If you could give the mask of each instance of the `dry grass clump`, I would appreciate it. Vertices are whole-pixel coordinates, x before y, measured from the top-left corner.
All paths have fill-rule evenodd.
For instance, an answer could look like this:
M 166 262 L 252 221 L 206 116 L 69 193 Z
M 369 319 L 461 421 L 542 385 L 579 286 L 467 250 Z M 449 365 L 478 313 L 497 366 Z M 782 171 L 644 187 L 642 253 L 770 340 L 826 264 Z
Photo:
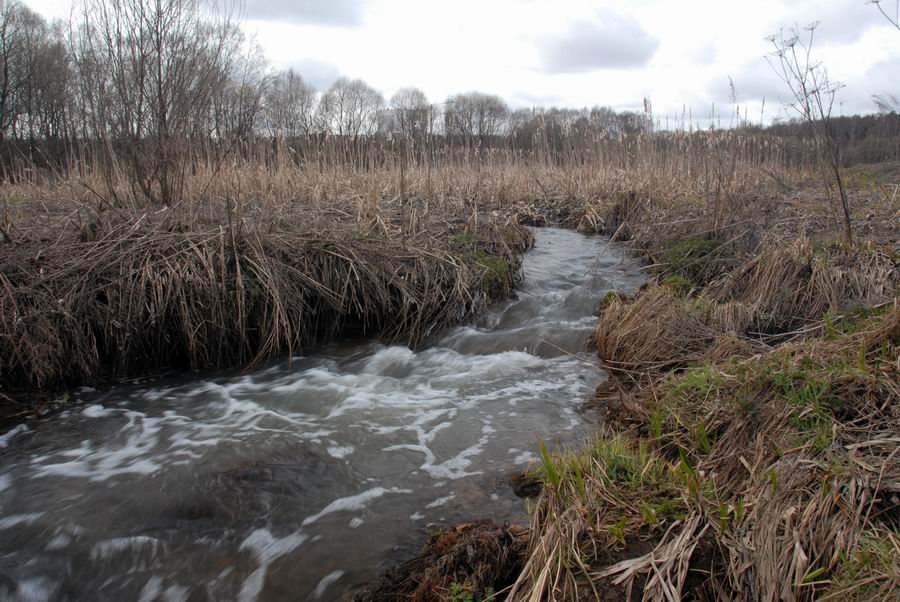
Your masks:
M 395 568 L 374 585 L 352 597 L 356 602 L 383 601 L 436 602 L 448 600 L 489 600 L 513 583 L 521 570 L 521 562 L 525 548 L 525 528 L 511 526 L 499 526 L 489 520 L 458 525 L 434 534 L 426 544 L 420 556 Z
M 89 381 L 108 376 L 122 377 L 167 368 L 216 368 L 254 363 L 277 354 L 301 350 L 340 333 L 364 333 L 415 345 L 437 329 L 464 320 L 490 296 L 508 293 L 519 268 L 519 256 L 531 243 L 531 233 L 516 226 L 483 228 L 471 246 L 481 255 L 473 256 L 454 250 L 433 237 L 405 243 L 400 237 L 362 236 L 356 228 L 335 225 L 326 233 L 304 230 L 302 222 L 254 222 L 246 219 L 229 226 L 186 226 L 146 215 L 98 220 L 83 227 L 62 228 L 51 240 L 21 240 L 7 246 L 0 260 L 0 376 L 8 395 L 20 389 L 36 390 Z M 502 265 L 503 275 L 493 273 Z
M 889 254 L 873 248 L 848 249 L 842 246 L 813 247 L 805 237 L 791 244 L 772 242 L 759 254 L 705 287 L 698 288 L 685 279 L 669 277 L 662 286 L 650 285 L 632 300 L 615 298 L 602 309 L 595 336 L 599 357 L 613 374 L 632 382 L 690 365 L 704 358 L 724 357 L 726 352 L 749 354 L 771 344 L 815 331 L 824 319 L 890 300 L 900 289 L 900 262 Z
M 848 248 L 843 245 L 814 246 L 808 239 L 802 237 L 790 245 L 777 240 L 769 245 L 761 252 L 708 288 L 704 293 L 712 300 L 718 302 L 732 301 L 746 304 L 752 312 L 751 334 L 784 334 L 818 321 L 829 312 L 836 313 L 852 307 L 883 302 L 895 295 L 900 285 L 900 261 L 883 251 L 872 248 Z
M 615 375 L 628 379 L 638 379 L 641 375 L 652 372 L 657 373 L 684 366 L 700 357 L 715 341 L 717 331 L 704 320 L 695 300 L 681 297 L 668 286 L 650 286 L 632 300 L 617 297 L 611 300 L 601 312 L 595 336 L 598 353 L 605 366 Z
M 842 322 L 835 332 L 739 360 L 720 359 L 631 394 L 625 406 L 631 420 L 641 423 L 640 436 L 603 435 L 579 454 L 544 455 L 541 473 L 546 486 L 533 515 L 529 560 L 509 599 L 624 599 L 631 595 L 645 600 L 714 599 L 746 600 L 893 599 L 900 593 L 900 329 L 900 305 L 894 304 L 875 313 Z

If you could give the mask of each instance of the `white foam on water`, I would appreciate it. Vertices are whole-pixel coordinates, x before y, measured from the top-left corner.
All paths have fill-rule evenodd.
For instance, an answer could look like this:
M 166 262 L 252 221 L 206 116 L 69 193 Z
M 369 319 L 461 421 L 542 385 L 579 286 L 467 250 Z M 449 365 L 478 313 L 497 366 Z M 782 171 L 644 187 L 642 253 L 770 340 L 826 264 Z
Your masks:
M 244 540 L 238 550 L 242 551 L 249 550 L 260 565 L 244 582 L 238 597 L 242 602 L 256 600 L 263 587 L 269 565 L 277 559 L 292 552 L 302 545 L 309 537 L 297 531 L 282 538 L 275 537 L 266 529 L 257 529 Z
M 425 517 L 424 515 L 419 512 L 416 512 L 408 517 L 413 521 L 418 521 L 424 519 Z
M 423 374 L 444 383 L 474 382 L 476 378 L 480 382 L 490 382 L 490 376 L 507 376 L 512 373 L 541 367 L 547 360 L 523 351 L 507 351 L 486 355 L 477 355 L 463 354 L 453 350 L 442 348 L 437 348 L 424 351 L 419 355 L 422 362 L 421 367 L 417 367 Z
M 105 407 L 99 404 L 95 404 L 86 407 L 82 410 L 81 414 L 86 417 L 91 418 L 102 418 L 110 416 L 118 412 L 114 410 L 105 408 Z
M 18 435 L 29 431 L 30 430 L 28 426 L 24 424 L 20 424 L 8 431 L 4 434 L 0 436 L 0 448 L 4 448 L 8 446 L 12 439 Z
M 306 526 L 314 523 L 323 517 L 327 515 L 339 512 L 354 511 L 363 510 L 370 501 L 381 497 L 387 494 L 405 494 L 412 493 L 412 490 L 395 488 L 388 489 L 381 487 L 376 487 L 355 495 L 337 499 L 329 504 L 320 512 L 305 519 L 302 524 Z
M 483 436 L 477 443 L 463 450 L 453 457 L 436 465 L 433 460 L 422 465 L 420 468 L 424 470 L 434 478 L 441 479 L 457 480 L 466 477 L 480 474 L 484 471 L 477 471 L 467 472 L 466 470 L 472 463 L 473 458 L 483 453 L 483 446 L 489 441 L 489 437 Z
M 312 595 L 314 599 L 320 599 L 325 593 L 327 589 L 344 575 L 345 571 L 341 570 L 335 570 L 321 579 L 317 585 Z
M 327 453 L 332 457 L 337 459 L 341 459 L 345 458 L 354 452 L 354 446 L 331 446 L 327 448 Z
M 15 600 L 19 602 L 48 602 L 56 598 L 59 588 L 59 583 L 48 577 L 40 576 L 21 580 L 17 585 L 15 595 L 11 600 Z
M 412 387 L 384 386 L 384 378 L 364 377 L 358 386 L 347 393 L 328 414 L 327 419 L 333 419 L 351 412 L 358 412 L 383 408 L 399 408 L 438 407 L 446 405 L 452 402 L 455 391 L 435 389 L 429 383 L 420 383 Z
M 10 476 L 6 474 L 0 474 L 0 493 L 12 487 L 12 480 Z
M 239 548 L 241 551 L 249 550 L 260 563 L 267 564 L 295 550 L 307 540 L 308 536 L 299 532 L 299 531 L 281 538 L 275 537 L 266 529 L 257 529 L 244 540 Z
M 329 435 L 334 431 L 319 428 L 307 420 L 308 416 L 276 411 L 264 407 L 253 401 L 235 399 L 228 394 L 224 401 L 215 401 L 201 408 L 202 416 L 192 418 L 167 409 L 162 416 L 152 416 L 132 410 L 106 407 L 96 404 L 82 409 L 82 415 L 97 419 L 121 416 L 127 420 L 119 429 L 117 437 L 105 439 L 98 444 L 86 438 L 78 448 L 61 450 L 50 454 L 32 456 L 31 463 L 34 467 L 33 478 L 56 476 L 102 481 L 124 474 L 143 476 L 155 474 L 168 465 L 179 466 L 191 464 L 201 460 L 205 449 L 212 449 L 224 442 L 237 442 L 260 433 L 296 436 L 313 441 Z M 203 391 L 230 391 L 233 387 L 207 383 L 202 386 Z
M 147 536 L 132 536 L 109 539 L 99 542 L 92 547 L 91 554 L 91 560 L 107 559 L 115 555 L 131 550 L 150 551 L 154 556 L 162 544 L 158 539 Z
M 450 422 L 443 422 L 434 426 L 434 427 L 427 431 L 419 430 L 420 434 L 420 441 L 429 443 L 434 441 L 435 438 L 440 431 L 452 428 L 453 424 Z
M 171 394 L 174 390 L 170 388 L 155 388 L 142 391 L 141 398 L 147 401 L 156 402 L 166 399 L 171 399 Z
M 520 453 L 515 457 L 513 461 L 515 465 L 529 464 L 536 461 L 537 459 L 532 452 L 525 451 L 525 452 Z M 514 450 L 510 450 L 511 453 Z
M 62 456 L 74 456 L 74 460 L 40 465 L 32 478 L 54 476 L 86 478 L 93 481 L 105 481 L 115 476 L 125 474 L 150 475 L 162 468 L 159 462 L 149 457 L 159 441 L 152 432 L 146 432 L 129 435 L 127 443 L 122 447 L 104 446 L 97 449 L 93 448 L 90 441 L 85 441 L 80 448 L 58 453 Z M 32 459 L 32 463 L 39 463 L 47 458 L 43 456 Z
M 31 525 L 39 519 L 46 513 L 43 512 L 38 512 L 34 513 L 29 513 L 6 516 L 7 517 L 0 518 L 0 530 L 9 529 L 21 525 Z
M 62 550 L 69 546 L 73 540 L 71 536 L 65 533 L 58 533 L 49 541 L 45 547 L 45 550 L 50 551 Z
M 162 592 L 163 579 L 157 576 L 152 576 L 147 582 L 142 589 L 139 595 L 138 602 L 153 602 L 158 599 Z
M 450 495 L 443 497 L 437 499 L 430 503 L 426 505 L 426 508 L 431 509 L 440 507 L 445 505 L 456 497 L 452 492 Z
M 183 586 L 174 585 L 164 588 L 164 583 L 163 579 L 157 576 L 153 576 L 147 582 L 142 589 L 139 595 L 138 602 L 154 602 L 161 599 L 165 602 L 183 602 L 187 600 L 189 589 Z
M 357 528 L 361 526 L 365 522 L 363 518 L 358 517 L 354 517 L 347 525 L 351 528 Z
M 397 346 L 392 346 L 380 350 L 366 360 L 362 372 L 376 375 L 393 377 L 392 373 L 396 373 L 410 368 L 410 364 L 416 359 L 416 353 L 407 347 Z

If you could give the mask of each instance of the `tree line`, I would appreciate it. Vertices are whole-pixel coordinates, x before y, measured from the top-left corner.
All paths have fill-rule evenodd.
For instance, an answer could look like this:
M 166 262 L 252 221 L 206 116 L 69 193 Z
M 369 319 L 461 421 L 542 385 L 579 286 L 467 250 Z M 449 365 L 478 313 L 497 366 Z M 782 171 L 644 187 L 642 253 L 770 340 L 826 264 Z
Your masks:
M 301 157 L 311 139 L 319 149 L 327 139 L 334 153 L 363 162 L 359 144 L 401 140 L 425 149 L 425 142 L 440 138 L 440 144 L 480 150 L 502 148 L 527 153 L 538 148 L 558 154 L 589 146 L 596 141 L 648 133 L 655 128 L 649 100 L 644 100 L 644 110 L 619 112 L 599 106 L 592 109 L 513 109 L 499 96 L 475 92 L 460 93 L 434 104 L 419 88 L 403 88 L 388 99 L 362 79 L 339 78 L 325 90 L 317 90 L 294 70 L 271 71 L 260 49 L 245 39 L 240 28 L 240 7 L 235 0 L 76 0 L 69 21 L 49 23 L 18 0 L 0 0 L 0 166 L 6 179 L 33 168 L 69 168 L 86 163 L 103 167 L 110 178 L 126 173 L 134 194 L 165 204 L 177 197 L 194 160 L 202 153 L 205 161 L 219 162 L 245 148 L 251 140 L 296 147 Z
M 512 110 L 499 96 L 474 92 L 454 95 L 440 103 L 432 103 L 419 88 L 403 88 L 389 99 L 362 80 L 341 77 L 325 90 L 318 91 L 293 69 L 270 72 L 259 50 L 246 42 L 240 30 L 237 6 L 208 0 L 79 0 L 68 23 L 49 23 L 18 0 L 0 0 L 0 138 L 20 140 L 58 140 L 66 138 L 96 138 L 111 142 L 170 138 L 176 131 L 189 137 L 206 136 L 224 139 L 236 135 L 268 135 L 288 138 L 320 134 L 352 137 L 379 134 L 485 137 L 517 134 L 536 117 L 531 109 Z M 594 127 L 617 132 L 643 131 L 649 124 L 642 113 L 618 113 L 610 109 L 578 110 L 558 109 L 542 115 L 560 127 L 583 129 Z

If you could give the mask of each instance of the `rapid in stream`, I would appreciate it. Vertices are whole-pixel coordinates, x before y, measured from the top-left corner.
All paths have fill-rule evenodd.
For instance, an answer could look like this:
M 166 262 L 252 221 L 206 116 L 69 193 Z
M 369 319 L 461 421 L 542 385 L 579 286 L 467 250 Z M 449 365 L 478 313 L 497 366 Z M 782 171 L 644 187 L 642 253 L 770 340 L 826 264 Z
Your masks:
M 581 409 L 603 376 L 585 345 L 595 325 L 597 304 L 608 290 L 631 291 L 643 281 L 639 268 L 605 239 L 557 229 L 539 229 L 535 248 L 524 256 L 525 280 L 515 299 L 494 305 L 474 324 L 456 328 L 418 350 L 366 341 L 330 345 L 308 356 L 275 362 L 257 370 L 159 380 L 80 394 L 80 403 L 53 417 L 0 433 L 0 600 L 332 600 L 374 577 L 421 545 L 428 528 L 474 518 L 525 520 L 524 502 L 513 495 L 503 476 L 534 462 L 538 436 L 553 446 L 576 444 L 590 432 L 592 416 Z

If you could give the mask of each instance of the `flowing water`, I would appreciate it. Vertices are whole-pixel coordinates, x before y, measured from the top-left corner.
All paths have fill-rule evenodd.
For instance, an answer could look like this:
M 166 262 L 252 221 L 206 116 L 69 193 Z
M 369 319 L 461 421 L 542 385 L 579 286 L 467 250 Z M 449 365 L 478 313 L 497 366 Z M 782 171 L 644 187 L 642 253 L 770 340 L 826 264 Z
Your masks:
M 493 307 L 474 325 L 457 328 L 419 351 L 365 341 L 328 347 L 309 356 L 272 364 L 254 372 L 178 379 L 82 394 L 83 403 L 60 415 L 0 434 L 0 600 L 330 600 L 373 577 L 421 543 L 428 528 L 471 518 L 524 520 L 524 502 L 514 497 L 502 476 L 532 463 L 538 436 L 558 445 L 575 444 L 590 430 L 591 417 L 580 410 L 603 376 L 583 348 L 594 326 L 597 304 L 607 290 L 631 290 L 641 283 L 640 272 L 602 238 L 543 228 L 524 262 L 525 280 L 515 299 Z

